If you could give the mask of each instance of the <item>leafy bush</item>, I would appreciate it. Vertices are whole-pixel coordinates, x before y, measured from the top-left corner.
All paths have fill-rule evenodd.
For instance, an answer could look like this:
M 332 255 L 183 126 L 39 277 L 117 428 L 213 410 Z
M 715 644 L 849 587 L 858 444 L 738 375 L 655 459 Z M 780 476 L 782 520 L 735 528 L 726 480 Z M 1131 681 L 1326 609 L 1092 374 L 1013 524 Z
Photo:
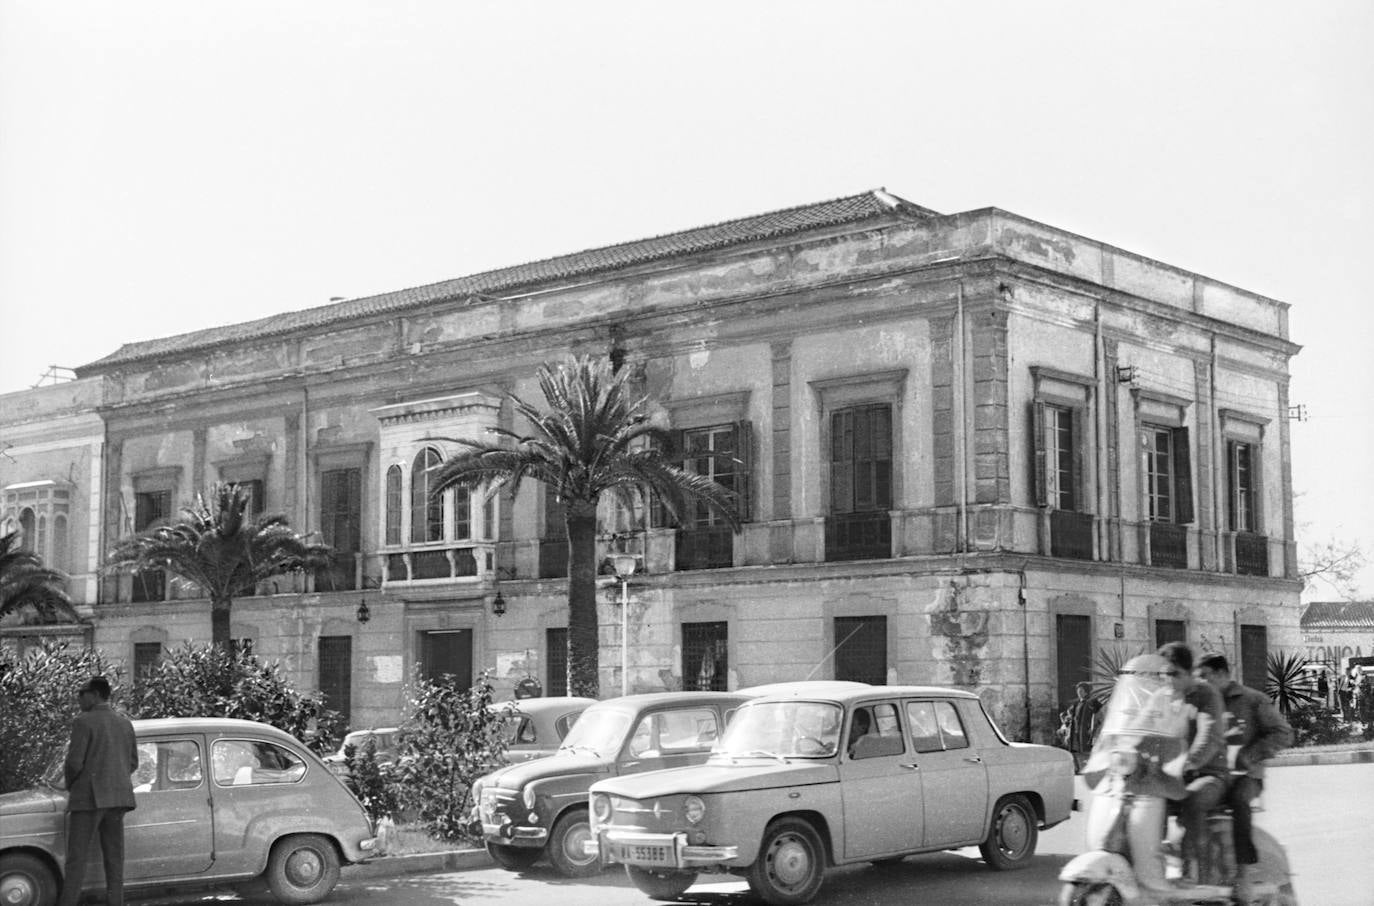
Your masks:
M 376 739 L 371 736 L 361 748 L 350 744 L 344 746 L 345 783 L 363 805 L 374 824 L 383 818 L 396 819 L 401 809 L 401 791 L 399 783 L 393 777 L 394 763 L 379 764 L 376 755 Z
M 451 841 L 462 839 L 471 804 L 470 789 L 474 780 L 503 763 L 506 746 L 502 714 L 490 708 L 493 690 L 485 673 L 469 690 L 462 692 L 449 683 L 435 684 L 423 679 L 414 681 L 406 691 L 407 719 L 401 724 L 397 760 L 383 771 L 401 792 L 401 806 L 413 810 L 434 836 Z
M 93 675 L 106 675 L 115 691 L 115 705 L 119 703 L 119 670 L 107 663 L 99 653 L 87 649 L 71 650 L 66 642 L 49 642 L 21 657 L 5 649 L 0 651 L 0 725 L 3 729 L 4 742 L 0 747 L 0 793 L 28 788 L 37 782 L 48 765 L 67 742 L 72 720 L 80 712 L 75 691 Z
M 1293 746 L 1322 745 L 1346 742 L 1352 740 L 1352 728 L 1350 724 L 1342 720 L 1338 711 L 1332 711 L 1319 704 L 1307 704 L 1293 709 L 1288 718 L 1294 734 Z
M 282 674 L 278 663 L 263 663 L 247 649 L 229 653 L 218 646 L 186 644 L 172 652 L 140 678 L 130 697 L 129 714 L 138 718 L 185 717 L 226 717 L 257 721 L 276 727 L 305 742 L 320 755 L 336 751 L 341 717 L 324 707 L 322 694 L 299 692 Z

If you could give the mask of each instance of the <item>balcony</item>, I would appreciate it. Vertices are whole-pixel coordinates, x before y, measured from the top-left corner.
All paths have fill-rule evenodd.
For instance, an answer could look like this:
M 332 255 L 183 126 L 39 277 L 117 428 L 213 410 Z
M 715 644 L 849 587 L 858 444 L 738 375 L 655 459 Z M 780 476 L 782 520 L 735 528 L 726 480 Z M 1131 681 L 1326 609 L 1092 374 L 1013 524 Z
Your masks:
M 829 562 L 869 559 L 885 559 L 891 557 L 891 516 L 885 511 L 864 512 L 828 515 L 825 520 L 825 559 Z
M 1248 532 L 1240 532 L 1235 534 L 1235 571 L 1238 575 L 1269 576 L 1268 541 L 1267 536 Z
M 1152 566 L 1184 569 L 1188 567 L 1187 537 L 1188 531 L 1186 526 L 1172 523 L 1155 522 L 1150 524 L 1149 536 L 1150 552 L 1150 562 Z
M 1089 560 L 1093 560 L 1093 539 L 1094 519 L 1091 514 L 1062 510 L 1051 510 L 1050 518 L 1051 555 L 1055 557 Z
M 678 530 L 676 538 L 675 565 L 677 570 L 694 570 L 733 567 L 733 534 L 727 526 L 712 526 L 708 527 Z
M 404 552 L 385 554 L 384 584 L 401 582 L 462 580 L 478 578 L 493 571 L 494 561 L 493 544 L 488 542 L 466 542 L 453 546 L 419 548 Z

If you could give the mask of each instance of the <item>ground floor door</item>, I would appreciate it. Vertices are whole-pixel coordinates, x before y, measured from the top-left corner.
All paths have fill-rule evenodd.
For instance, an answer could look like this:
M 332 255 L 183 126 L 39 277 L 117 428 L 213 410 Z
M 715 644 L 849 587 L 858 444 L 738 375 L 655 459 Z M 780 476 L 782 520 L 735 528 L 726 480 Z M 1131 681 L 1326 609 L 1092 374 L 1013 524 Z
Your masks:
M 473 652 L 472 629 L 426 631 L 420 634 L 419 655 L 421 675 L 435 684 L 450 683 L 460 690 L 467 690 L 472 686 Z
M 1091 618 L 1083 615 L 1059 614 L 1056 618 L 1057 683 L 1058 707 L 1062 709 L 1076 699 L 1075 687 L 1078 682 L 1091 681 L 1092 643 Z

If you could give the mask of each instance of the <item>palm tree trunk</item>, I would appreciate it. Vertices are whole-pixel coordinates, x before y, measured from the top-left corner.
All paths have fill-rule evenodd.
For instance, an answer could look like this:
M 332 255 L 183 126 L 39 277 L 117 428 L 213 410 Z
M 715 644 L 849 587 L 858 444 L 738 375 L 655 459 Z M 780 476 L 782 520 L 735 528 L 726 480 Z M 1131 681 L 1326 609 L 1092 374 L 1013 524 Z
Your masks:
M 566 521 L 568 538 L 569 651 L 569 670 L 568 695 L 599 698 L 599 628 L 596 598 L 596 525 L 595 504 L 573 503 L 568 506 Z
M 231 647 L 231 613 L 232 599 L 227 597 L 211 597 L 211 624 L 212 636 L 211 640 L 213 645 L 229 652 Z

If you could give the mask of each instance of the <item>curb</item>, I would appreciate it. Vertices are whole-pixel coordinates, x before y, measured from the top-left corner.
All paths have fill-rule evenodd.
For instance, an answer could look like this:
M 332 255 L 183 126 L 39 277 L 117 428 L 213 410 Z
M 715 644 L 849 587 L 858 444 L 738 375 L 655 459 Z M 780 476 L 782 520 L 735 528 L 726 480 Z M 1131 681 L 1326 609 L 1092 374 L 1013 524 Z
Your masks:
M 1312 753 L 1299 750 L 1287 750 L 1276 755 L 1266 762 L 1266 767 L 1333 765 L 1374 762 L 1374 748 L 1341 751 Z
M 397 856 L 382 856 L 360 863 L 343 867 L 340 876 L 345 880 L 392 877 L 404 875 L 457 871 L 489 867 L 495 864 L 484 849 L 463 849 L 440 852 Z

